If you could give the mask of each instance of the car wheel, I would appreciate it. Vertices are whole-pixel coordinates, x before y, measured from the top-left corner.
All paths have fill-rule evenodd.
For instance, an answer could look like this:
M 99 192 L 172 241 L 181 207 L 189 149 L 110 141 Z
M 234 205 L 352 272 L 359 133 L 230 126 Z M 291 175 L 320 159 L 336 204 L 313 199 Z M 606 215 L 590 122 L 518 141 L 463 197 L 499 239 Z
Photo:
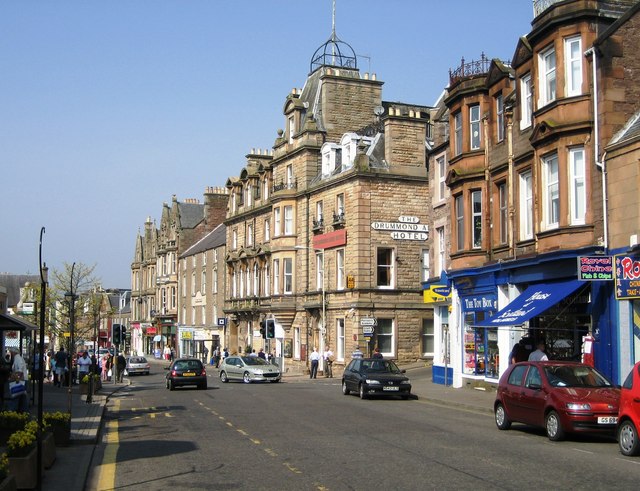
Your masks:
M 403 400 L 408 400 L 410 396 L 410 393 L 405 393 L 407 394 L 402 394 L 401 397 Z
M 508 430 L 511 426 L 511 422 L 508 417 L 505 409 L 503 405 L 499 403 L 495 408 L 495 421 L 498 429 L 503 430 Z
M 350 390 L 347 387 L 347 385 L 345 381 L 343 381 L 342 384 L 342 392 L 344 395 L 348 395 L 350 394 Z
M 167 379 L 166 378 L 165 383 L 166 389 L 169 389 L 169 380 Z
M 173 381 L 169 381 L 169 390 L 172 391 L 175 389 L 175 385 L 174 385 Z
M 229 382 L 229 380 L 225 371 L 221 371 L 220 374 L 220 378 L 223 383 L 225 383 Z
M 545 427 L 548 438 L 552 441 L 559 441 L 564 439 L 564 431 L 562 427 L 558 413 L 552 409 L 547 415 L 545 419 Z
M 360 398 L 364 400 L 365 398 L 366 400 L 367 396 L 365 389 L 364 384 L 361 383 L 359 387 L 359 394 Z
M 251 378 L 249 372 L 245 372 L 243 376 L 243 382 L 248 384 L 249 383 L 251 382 Z
M 634 456 L 640 454 L 640 441 L 638 433 L 635 426 L 632 421 L 626 420 L 620 424 L 618 431 L 618 440 L 621 453 L 626 456 Z

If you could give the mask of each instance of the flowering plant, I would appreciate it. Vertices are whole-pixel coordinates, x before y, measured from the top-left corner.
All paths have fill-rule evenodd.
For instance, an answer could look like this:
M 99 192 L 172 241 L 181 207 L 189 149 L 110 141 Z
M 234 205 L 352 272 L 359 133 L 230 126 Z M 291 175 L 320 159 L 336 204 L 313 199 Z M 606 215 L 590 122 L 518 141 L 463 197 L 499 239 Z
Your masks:
M 84 376 L 83 376 L 81 380 L 81 383 L 86 384 L 88 384 L 90 380 L 90 376 L 94 377 L 93 378 L 94 383 L 100 380 L 100 376 L 97 374 L 91 374 L 93 375 L 88 374 Z
M 36 435 L 29 431 L 21 430 L 13 433 L 9 438 L 7 442 L 7 453 L 8 457 L 25 457 L 35 448 L 36 442 Z
M 43 412 L 43 421 L 45 425 L 50 426 L 66 426 L 70 425 L 71 417 L 70 413 L 66 412 Z
M 38 429 L 38 422 L 34 420 L 32 420 L 27 423 L 24 428 L 24 431 L 27 431 L 35 435 L 37 435 Z M 42 430 L 44 432 L 48 430 L 50 425 L 47 421 L 43 419 Z
M 0 414 L 0 427 L 5 429 L 14 430 L 22 430 L 30 419 L 30 415 L 27 413 L 21 413 L 14 411 L 2 411 Z
M 1 455 L 0 453 L 0 483 L 6 479 L 9 473 L 8 465 L 8 458 L 6 453 L 2 453 Z

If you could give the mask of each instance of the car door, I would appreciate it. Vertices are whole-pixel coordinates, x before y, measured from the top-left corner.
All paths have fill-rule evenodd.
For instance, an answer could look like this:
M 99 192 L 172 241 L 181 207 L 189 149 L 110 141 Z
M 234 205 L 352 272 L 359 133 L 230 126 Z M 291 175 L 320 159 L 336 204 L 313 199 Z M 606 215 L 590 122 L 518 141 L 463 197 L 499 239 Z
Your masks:
M 239 361 L 237 357 L 230 357 L 225 360 L 227 375 L 228 379 L 238 379 L 238 366 Z
M 359 372 L 361 364 L 361 359 L 356 359 L 351 362 L 347 368 L 344 373 L 344 379 L 348 389 L 354 391 L 358 390 L 359 378 L 358 372 Z
M 547 396 L 547 392 L 544 387 L 541 369 L 537 366 L 531 365 L 528 371 L 523 388 L 520 404 L 522 417 L 522 422 L 537 426 L 544 426 L 544 414 Z
M 501 398 L 503 404 L 511 420 L 519 422 L 522 418 L 520 400 L 522 393 L 524 380 L 528 367 L 527 365 L 516 365 L 513 368 L 502 391 Z

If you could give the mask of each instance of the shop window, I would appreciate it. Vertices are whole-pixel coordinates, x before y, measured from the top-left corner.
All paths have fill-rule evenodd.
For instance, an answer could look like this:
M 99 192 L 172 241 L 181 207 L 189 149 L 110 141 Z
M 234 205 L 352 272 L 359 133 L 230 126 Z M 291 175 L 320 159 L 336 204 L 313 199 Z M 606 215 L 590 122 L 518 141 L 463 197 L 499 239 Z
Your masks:
M 474 375 L 482 375 L 488 378 L 493 378 L 497 379 L 499 375 L 499 364 L 498 333 L 497 328 L 475 328 L 474 325 L 484 319 L 487 312 L 470 312 L 465 314 L 464 323 L 465 321 L 464 339 L 464 362 L 463 373 Z
M 423 356 L 433 356 L 434 352 L 434 323 L 433 319 L 428 319 L 424 318 L 426 319 L 422 319 L 422 324 L 421 343 L 422 347 L 421 351 Z

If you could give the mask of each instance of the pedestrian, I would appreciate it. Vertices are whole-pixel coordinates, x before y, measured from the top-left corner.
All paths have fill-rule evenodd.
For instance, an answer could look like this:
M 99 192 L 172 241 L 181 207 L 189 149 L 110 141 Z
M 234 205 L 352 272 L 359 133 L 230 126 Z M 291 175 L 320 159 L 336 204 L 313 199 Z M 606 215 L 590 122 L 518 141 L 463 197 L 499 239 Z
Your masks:
M 113 356 L 110 352 L 107 356 L 107 360 L 106 364 L 107 370 L 107 381 L 111 381 L 114 376 L 115 367 L 114 366 L 114 358 Z
M 220 354 L 220 350 L 219 346 L 216 346 L 213 353 L 213 363 L 217 369 L 219 366 Z
M 545 352 L 545 345 L 544 341 L 539 341 L 536 346 L 537 346 L 537 349 L 530 354 L 528 358 L 528 361 L 545 361 L 549 360 Z
M 258 355 L 255 350 L 256 349 L 252 349 L 251 354 L 250 352 L 249 357 L 256 358 L 258 357 Z
M 524 340 L 520 339 L 514 346 L 509 356 L 509 365 L 517 363 L 522 361 L 526 361 L 528 358 Z
M 117 357 L 116 360 L 116 381 L 121 383 L 123 382 L 123 378 L 126 367 L 126 359 L 123 354 L 124 353 L 120 352 Z
M 266 361 L 266 354 L 264 352 L 263 348 L 260 348 L 258 353 L 258 357 Z
M 24 392 L 16 397 L 12 397 L 11 401 L 9 405 L 10 409 L 19 412 L 27 412 L 29 408 L 29 398 L 27 394 L 26 389 L 28 386 L 29 375 L 26 362 L 19 352 L 18 348 L 11 346 L 9 350 L 11 357 L 11 372 L 9 378 L 10 383 L 13 382 L 19 382 L 25 386 Z
M 55 362 L 55 368 L 54 383 L 57 387 L 61 387 L 64 383 L 65 379 L 65 375 L 67 371 L 67 357 L 63 346 L 60 346 L 58 353 L 57 351 L 54 358 Z
M 311 365 L 310 370 L 310 378 L 313 379 L 317 378 L 318 365 L 319 363 L 320 356 L 316 348 L 314 347 L 312 352 L 310 356 Z
M 332 378 L 333 378 L 332 367 L 333 362 L 335 361 L 335 357 L 329 345 L 328 345 L 323 355 L 326 369 L 325 370 L 325 377 Z
M 81 357 L 77 360 L 78 372 L 78 377 L 81 383 L 83 379 L 86 375 L 89 375 L 90 369 L 92 363 L 87 351 L 84 351 Z
M 223 356 L 223 360 L 229 357 L 229 352 L 227 347 L 224 348 Z
M 170 361 L 173 361 L 175 358 L 175 350 L 172 346 L 169 351 L 170 353 Z
M 101 367 L 101 377 L 103 382 L 108 380 L 108 372 L 109 368 L 108 365 L 107 367 L 109 358 L 108 354 L 105 353 L 101 359 L 100 361 Z
M 372 356 L 372 358 L 382 359 L 383 357 L 383 356 L 378 347 L 376 347 Z
M 351 357 L 354 359 L 359 358 L 363 358 L 364 354 L 363 353 L 360 349 L 358 345 L 356 345 L 354 350 L 352 353 Z
M 209 351 L 207 347 L 205 346 L 204 345 L 203 352 L 203 362 L 206 364 L 208 360 L 208 355 Z

